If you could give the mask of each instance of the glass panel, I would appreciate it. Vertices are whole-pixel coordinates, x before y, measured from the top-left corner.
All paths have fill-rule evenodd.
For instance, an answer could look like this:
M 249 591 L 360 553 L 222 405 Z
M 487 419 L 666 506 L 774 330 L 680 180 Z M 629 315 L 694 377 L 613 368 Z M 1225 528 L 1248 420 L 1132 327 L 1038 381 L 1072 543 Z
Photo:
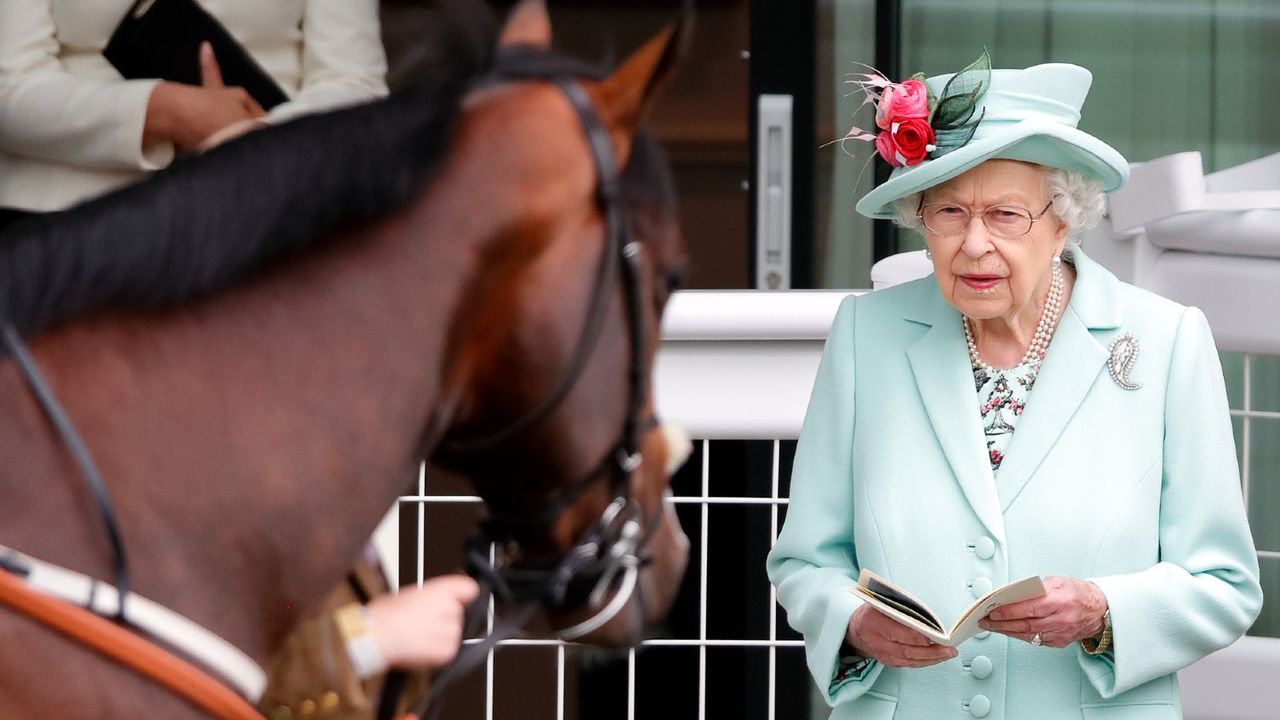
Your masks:
M 1280 411 L 1280 356 L 1272 355 L 1250 355 L 1250 410 L 1275 412 Z M 1233 399 L 1231 407 L 1237 407 Z
M 1249 635 L 1280 637 L 1280 603 L 1275 600 L 1280 597 L 1280 557 L 1264 557 L 1259 558 L 1261 577 L 1265 600 L 1260 616 L 1250 630 Z
M 1249 419 L 1250 446 L 1248 491 L 1250 520 L 1256 544 L 1259 550 L 1280 552 L 1280 495 L 1280 420 L 1254 417 Z
M 1280 29 L 1280 5 L 1264 0 L 1165 0 L 1158 3 L 1133 1 L 1100 3 L 1093 0 L 991 0 L 981 2 L 947 3 L 936 0 L 903 0 L 902 66 L 907 73 L 951 73 L 975 59 L 985 44 L 996 67 L 1021 67 L 1044 62 L 1072 62 L 1091 69 L 1095 79 L 1079 126 L 1109 142 L 1131 161 L 1143 161 L 1174 152 L 1200 149 L 1208 171 L 1224 168 L 1280 150 L 1280 125 L 1270 121 L 1280 109 L 1280 75 L 1272 71 L 1280 49 L 1272 40 Z
M 817 136 L 820 147 L 816 149 L 814 190 L 816 194 L 814 277 L 816 287 L 839 288 L 869 288 L 873 250 L 872 221 L 854 213 L 854 202 L 873 187 L 874 173 L 870 163 L 873 152 L 871 143 L 855 141 L 838 142 L 857 121 L 867 125 L 866 112 L 857 113 L 862 94 L 853 92 L 848 82 L 854 73 L 865 72 L 874 59 L 875 2 L 871 0 L 818 0 L 817 82 L 818 86 Z
M 1229 407 L 1234 410 L 1244 409 L 1243 398 L 1244 389 L 1243 366 L 1244 355 L 1240 353 L 1224 352 L 1219 353 L 1226 386 Z
M 1212 110 L 1209 153 L 1206 158 L 1207 170 L 1231 167 L 1280 150 L 1280 125 L 1274 122 L 1275 113 L 1280 109 L 1280 76 L 1272 70 L 1280 49 L 1275 40 L 1280 29 L 1280 6 L 1272 0 L 1217 0 L 1194 4 L 1211 11 L 1210 20 L 1214 23 L 1212 81 L 1205 90 L 1211 93 L 1209 106 Z M 1184 85 L 1186 92 L 1193 92 L 1192 87 Z
M 1184 0 L 1099 2 L 1095 0 L 900 0 L 902 74 L 954 72 L 977 57 L 985 45 L 996 67 L 1023 67 L 1044 62 L 1071 62 L 1090 68 L 1095 79 L 1079 126 L 1114 146 L 1131 161 L 1140 162 L 1176 152 L 1200 150 L 1207 173 L 1280 151 L 1280 74 L 1272 71 L 1280 57 L 1280 46 L 1273 41 L 1280 31 L 1280 4 L 1269 0 Z M 854 214 L 853 203 L 872 187 L 871 143 L 846 141 L 816 149 L 815 280 L 819 287 L 864 287 L 868 285 L 872 247 L 871 222 Z M 845 81 L 874 61 L 877 4 L 870 0 L 818 0 L 818 139 L 836 140 L 853 126 L 870 127 L 870 113 Z M 900 250 L 920 248 L 920 238 L 904 231 L 896 242 Z
M 1245 418 L 1238 416 L 1232 416 L 1231 420 L 1237 455 L 1237 459 L 1241 469 L 1242 480 L 1245 460 L 1243 442 L 1244 444 Z

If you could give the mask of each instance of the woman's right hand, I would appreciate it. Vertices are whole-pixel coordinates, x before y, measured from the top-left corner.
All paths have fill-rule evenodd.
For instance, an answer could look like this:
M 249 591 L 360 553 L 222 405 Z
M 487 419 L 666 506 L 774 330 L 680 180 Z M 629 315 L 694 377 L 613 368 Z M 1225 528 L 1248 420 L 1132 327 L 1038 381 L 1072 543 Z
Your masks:
M 228 126 L 262 117 L 265 113 L 261 106 L 241 87 L 225 87 L 211 47 L 206 43 L 200 49 L 202 86 L 194 86 L 166 81 L 158 83 L 149 97 L 143 136 L 143 145 L 164 141 L 172 142 L 179 150 L 190 151 L 198 149 L 203 141 Z
M 851 616 L 846 635 L 847 642 L 860 655 L 873 658 L 886 666 L 896 668 L 923 668 L 957 657 L 957 649 L 934 643 L 927 637 L 877 611 L 871 605 L 861 605 Z

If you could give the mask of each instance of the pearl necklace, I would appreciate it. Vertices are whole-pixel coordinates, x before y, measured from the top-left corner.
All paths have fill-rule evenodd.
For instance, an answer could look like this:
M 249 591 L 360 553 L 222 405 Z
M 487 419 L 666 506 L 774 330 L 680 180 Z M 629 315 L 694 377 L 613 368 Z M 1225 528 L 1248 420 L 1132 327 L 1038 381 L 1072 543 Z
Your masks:
M 1064 283 L 1060 262 L 1054 264 L 1053 274 L 1047 298 L 1032 341 L 1019 364 L 1039 364 L 1042 360 L 1055 331 L 1057 322 L 1060 317 Z M 962 321 L 972 367 L 994 372 L 994 368 L 980 357 L 967 317 L 962 315 Z

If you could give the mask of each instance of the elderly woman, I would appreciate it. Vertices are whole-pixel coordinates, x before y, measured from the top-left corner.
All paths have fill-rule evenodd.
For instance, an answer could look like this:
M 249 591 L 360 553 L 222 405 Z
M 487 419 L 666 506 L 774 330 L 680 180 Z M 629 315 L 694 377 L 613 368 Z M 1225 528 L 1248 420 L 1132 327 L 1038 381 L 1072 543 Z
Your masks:
M 1061 63 L 994 72 L 981 61 L 954 76 L 868 85 L 878 105 L 876 147 L 897 170 L 856 206 L 866 216 L 893 217 L 923 233 L 935 272 L 931 277 L 845 301 L 833 322 L 797 449 L 787 521 L 768 560 L 768 572 L 791 624 L 805 637 L 808 665 L 836 719 L 935 720 L 958 717 L 1164 720 L 1182 717 L 1175 671 L 1234 641 L 1250 626 L 1261 606 L 1257 561 L 1245 515 L 1221 368 L 1204 314 L 1121 282 L 1082 253 L 1078 238 L 1104 210 L 1104 195 L 1127 179 L 1128 164 L 1114 149 L 1075 127 L 1092 78 L 1086 69 Z M 1042 576 L 1046 595 L 1002 606 L 982 622 L 983 632 L 953 648 L 936 643 L 863 602 L 851 589 L 863 568 L 906 589 L 949 621 L 992 588 L 1026 576 Z

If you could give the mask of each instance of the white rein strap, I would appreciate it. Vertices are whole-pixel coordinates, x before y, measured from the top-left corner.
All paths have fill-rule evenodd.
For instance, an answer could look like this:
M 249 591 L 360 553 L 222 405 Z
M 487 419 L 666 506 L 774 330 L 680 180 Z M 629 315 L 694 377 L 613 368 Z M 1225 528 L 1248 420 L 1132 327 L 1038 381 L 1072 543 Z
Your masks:
M 257 704 L 267 684 L 267 675 L 255 661 L 238 648 L 191 620 L 131 591 L 126 598 L 126 613 L 129 624 L 163 641 L 215 673 L 250 702 Z M 35 590 L 91 611 L 103 617 L 115 618 L 119 607 L 119 594 L 114 586 L 74 571 L 44 562 L 0 545 L 0 572 L 11 571 Z

